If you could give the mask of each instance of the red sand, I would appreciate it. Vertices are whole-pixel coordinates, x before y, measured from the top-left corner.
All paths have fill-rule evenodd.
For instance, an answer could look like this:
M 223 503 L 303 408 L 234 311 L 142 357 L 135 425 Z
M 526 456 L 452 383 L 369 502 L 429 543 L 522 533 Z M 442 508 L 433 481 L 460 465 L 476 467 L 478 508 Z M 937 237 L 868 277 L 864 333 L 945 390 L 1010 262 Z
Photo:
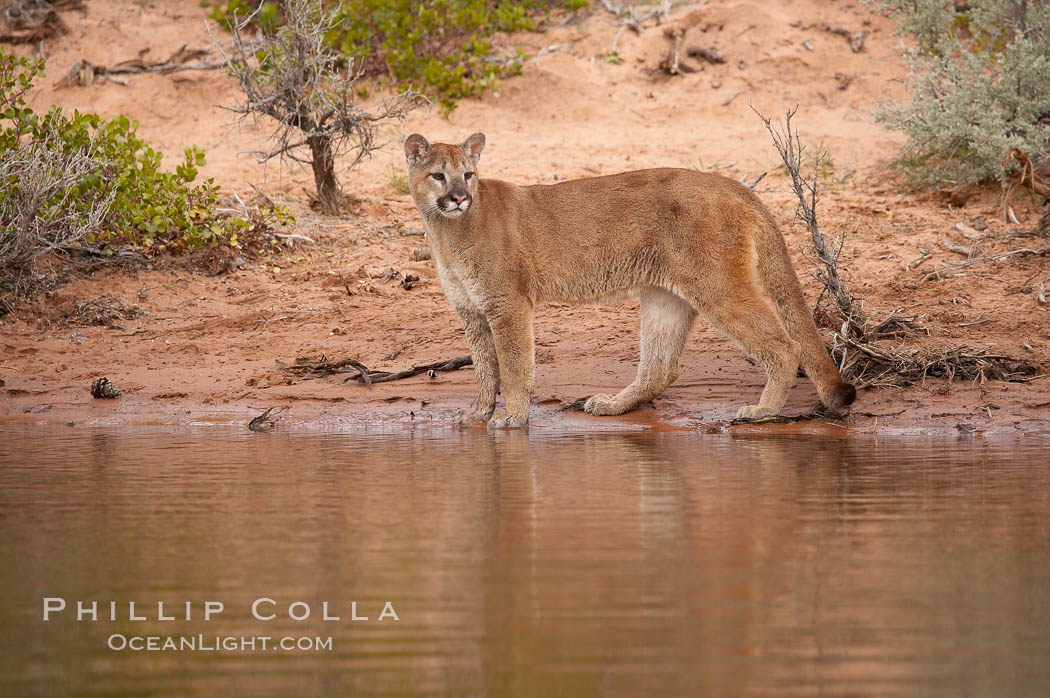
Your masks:
M 782 226 L 800 272 L 810 267 L 799 251 L 808 233 L 793 220 L 794 203 L 767 132 L 748 106 L 776 116 L 798 103 L 797 125 L 806 144 L 827 148 L 830 159 L 819 214 L 828 233 L 848 232 L 845 255 L 854 289 L 875 317 L 899 307 L 932 328 L 927 347 L 967 342 L 1042 363 L 1050 359 L 1050 323 L 1032 288 L 1049 275 L 1046 259 L 1030 258 L 974 266 L 946 280 L 919 282 L 924 273 L 962 259 L 941 243 L 945 233 L 985 254 L 1032 243 L 1007 234 L 1033 228 L 1039 211 L 1030 202 L 1015 202 L 1022 227 L 999 223 L 996 191 L 908 194 L 885 167 L 904 141 L 875 122 L 869 111 L 882 99 L 907 96 L 899 80 L 905 73 L 890 22 L 865 7 L 804 0 L 761 3 L 712 1 L 702 8 L 673 12 L 673 25 L 687 28 L 684 44 L 714 48 L 728 59 L 718 66 L 687 60 L 698 72 L 671 77 L 654 70 L 670 44 L 661 27 L 621 35 L 621 64 L 604 61 L 618 30 L 601 8 L 569 26 L 505 40 L 534 54 L 545 45 L 570 44 L 540 58 L 481 100 L 465 101 L 448 117 L 432 109 L 386 131 L 392 144 L 340 179 L 359 202 L 353 214 L 341 219 L 319 217 L 309 209 L 312 177 L 300 167 L 261 166 L 250 153 L 265 146 L 266 124 L 236 126 L 218 105 L 235 103 L 236 89 L 223 71 L 131 76 L 131 87 L 111 83 L 63 90 L 53 87 L 77 57 L 108 65 L 140 54 L 159 60 L 183 45 L 208 46 L 204 12 L 196 1 L 156 3 L 116 0 L 64 15 L 73 33 L 45 44 L 50 72 L 30 101 L 38 110 L 52 104 L 138 119 L 140 133 L 173 162 L 193 143 L 209 151 L 205 175 L 244 195 L 254 185 L 291 209 L 299 221 L 290 230 L 316 239 L 218 276 L 193 271 L 185 262 L 162 261 L 153 271 L 83 270 L 41 303 L 0 318 L 0 422 L 92 425 L 243 423 L 270 405 L 290 406 L 283 425 L 311 428 L 422 422 L 442 425 L 475 394 L 471 369 L 364 388 L 339 376 L 296 382 L 275 364 L 302 356 L 354 357 L 372 368 L 396 370 L 468 353 L 465 338 L 429 263 L 408 261 L 422 227 L 410 199 L 390 186 L 390 173 L 404 168 L 398 140 L 416 130 L 437 141 L 457 141 L 479 129 L 489 137 L 480 174 L 527 184 L 659 166 L 704 166 L 736 178 L 768 171 L 762 196 Z M 533 428 L 621 428 L 692 427 L 723 421 L 757 397 L 765 376 L 718 333 L 697 323 L 677 382 L 650 407 L 618 418 L 595 418 L 561 409 L 562 404 L 593 393 L 615 391 L 631 381 L 637 360 L 637 305 L 597 307 L 548 306 L 539 310 Z M 859 431 L 979 434 L 1050 434 L 1050 381 L 984 384 L 930 380 L 904 390 L 863 391 L 847 421 L 735 428 L 840 434 Z M 146 313 L 118 328 L 67 326 L 61 315 L 105 292 Z M 93 400 L 87 386 L 104 374 L 125 392 L 116 400 Z M 816 401 L 812 386 L 800 379 L 788 403 L 788 411 L 803 411 Z M 822 29 L 826 25 L 867 32 L 864 51 L 854 54 L 845 38 Z M 389 268 L 422 277 L 410 291 L 379 277 Z M 949 226 L 982 218 L 989 227 L 975 239 L 965 239 Z M 904 270 L 923 248 L 933 253 L 920 267 Z M 812 298 L 816 284 L 802 278 Z

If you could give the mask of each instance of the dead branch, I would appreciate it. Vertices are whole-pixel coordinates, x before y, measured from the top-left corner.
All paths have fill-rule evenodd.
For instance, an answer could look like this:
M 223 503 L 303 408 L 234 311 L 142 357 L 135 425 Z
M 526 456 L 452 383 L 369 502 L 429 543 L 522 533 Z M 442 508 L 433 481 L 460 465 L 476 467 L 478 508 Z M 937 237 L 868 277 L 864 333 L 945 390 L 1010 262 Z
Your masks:
M 90 136 L 87 142 L 76 148 L 66 146 L 58 131 L 59 125 L 55 120 L 47 131 L 30 140 L 21 140 L 12 147 L 0 150 L 0 178 L 6 189 L 0 200 L 0 277 L 4 282 L 0 287 L 0 315 L 9 305 L 9 292 L 23 296 L 34 284 L 36 261 L 44 255 L 74 249 L 89 235 L 98 231 L 111 210 L 116 188 L 91 188 L 79 194 L 80 186 L 89 176 L 109 174 L 110 162 L 99 142 L 99 135 Z
M 732 93 L 723 101 L 722 106 L 728 106 L 739 96 L 744 93 L 744 90 L 739 90 Z
M 1043 198 L 1045 203 L 1050 205 L 1050 186 L 1041 179 L 1030 157 L 1025 153 L 1016 148 L 1012 148 L 1010 156 L 1020 164 L 1020 171 L 1003 193 L 1000 207 L 1002 219 L 1006 222 L 1019 223 L 1009 203 L 1019 187 L 1026 187 Z M 1047 217 L 1046 211 L 1044 211 L 1043 218 Z M 1041 219 L 1040 226 L 1044 223 Z
M 973 257 L 974 253 L 974 248 L 956 244 L 952 242 L 950 238 L 945 233 L 942 236 L 942 243 L 944 244 L 945 248 L 954 253 L 969 257 Z
M 987 256 L 974 258 L 929 272 L 921 278 L 919 282 L 925 282 L 937 279 L 942 279 L 964 268 L 977 264 L 994 261 L 998 261 L 1015 255 L 1030 256 L 1045 256 L 1050 255 L 1050 245 L 1042 248 L 1019 248 Z
M 261 414 L 250 420 L 247 426 L 252 431 L 264 431 L 276 425 L 284 417 L 284 413 L 288 410 L 288 406 L 282 406 L 278 407 L 270 407 Z
M 924 248 L 920 248 L 920 257 L 908 263 L 902 264 L 901 266 L 904 271 L 911 271 L 921 265 L 933 255 L 932 251 Z
M 463 356 L 427 364 L 414 366 L 410 369 L 397 372 L 375 371 L 352 359 L 345 359 L 333 362 L 329 361 L 325 355 L 319 360 L 312 360 L 308 358 L 299 358 L 291 366 L 278 361 L 279 368 L 295 373 L 305 380 L 310 380 L 335 374 L 348 373 L 357 373 L 346 380 L 356 380 L 368 386 L 377 383 L 399 380 L 426 373 L 453 371 L 473 364 L 471 356 Z
M 823 287 L 821 295 L 829 294 L 836 309 L 847 325 L 848 334 L 863 337 L 868 320 L 839 274 L 838 261 L 844 242 L 844 236 L 832 241 L 832 247 L 828 245 L 829 237 L 820 231 L 816 211 L 819 187 L 819 167 L 826 154 L 823 150 L 813 157 L 813 174 L 809 179 L 801 173 L 806 149 L 791 124 L 791 120 L 799 107 L 787 110 L 782 130 L 772 128 L 771 117 L 765 117 L 752 106 L 752 110 L 763 121 L 791 177 L 792 188 L 799 202 L 795 214 L 809 228 L 811 241 L 819 262 L 816 277 Z
M 914 333 L 916 317 L 903 317 L 899 307 L 881 321 L 875 323 L 865 315 L 839 273 L 837 264 L 843 245 L 843 237 L 828 245 L 829 238 L 820 231 L 816 211 L 819 199 L 818 174 L 822 152 L 815 157 L 812 178 L 800 174 L 805 148 L 789 122 L 797 109 L 788 111 L 782 130 L 773 129 L 770 120 L 756 111 L 767 127 L 792 179 L 792 187 L 799 201 L 796 214 L 809 228 L 817 259 L 809 259 L 817 268 L 814 275 L 823 287 L 821 298 L 828 295 L 837 318 L 831 318 L 830 326 L 842 325 L 832 334 L 831 352 L 843 377 L 861 387 L 905 386 L 929 377 L 955 378 L 972 378 L 983 382 L 990 379 L 1013 381 L 1030 381 L 1039 369 L 1035 364 L 986 349 L 977 349 L 964 345 L 938 349 L 902 346 L 891 347 L 879 340 Z M 923 250 L 923 256 L 905 268 L 913 268 L 930 256 L 929 251 Z M 818 300 L 817 314 L 828 315 Z M 1050 247 L 1041 250 L 1029 250 L 1030 254 L 1050 252 Z M 955 267 L 962 268 L 978 261 L 970 260 Z M 1020 251 L 997 255 L 1002 258 Z
M 329 375 L 356 371 L 359 377 L 365 385 L 371 386 L 370 372 L 367 367 L 353 359 L 349 358 L 333 362 L 329 361 L 323 354 L 319 360 L 312 360 L 307 357 L 297 358 L 294 364 L 288 365 L 278 360 L 277 364 L 283 370 L 289 371 L 301 376 L 306 376 L 305 380 L 324 377 Z
M 615 16 L 619 21 L 621 28 L 629 28 L 637 34 L 641 34 L 644 30 L 644 23 L 655 18 L 658 26 L 664 18 L 670 20 L 670 0 L 664 0 L 660 7 L 643 15 L 639 15 L 637 7 L 633 5 L 626 7 L 622 5 L 614 5 L 608 0 L 601 0 L 604 8 Z
M 1028 382 L 1039 375 L 1039 366 L 1029 361 L 994 352 L 986 348 L 974 348 L 963 344 L 939 349 L 926 349 L 904 346 L 888 347 L 883 344 L 868 342 L 835 334 L 833 352 L 842 358 L 840 372 L 856 381 L 858 388 L 901 387 L 920 382 L 928 378 L 944 378 L 950 381 L 960 379 L 975 379 L 983 383 L 988 380 L 999 380 L 1011 382 Z
M 207 49 L 189 49 L 184 45 L 164 61 L 149 62 L 139 58 L 126 60 L 111 66 L 95 65 L 82 58 L 78 58 L 72 65 L 65 76 L 55 85 L 59 88 L 74 86 L 89 86 L 99 79 L 117 82 L 127 85 L 127 81 L 121 80 L 112 76 L 149 73 L 153 72 L 167 74 L 187 70 L 215 70 L 228 66 L 227 60 L 215 61 L 200 60 L 211 52 Z
M 224 108 L 244 118 L 272 117 L 276 125 L 270 137 L 275 146 L 269 151 L 258 153 L 260 159 L 287 158 L 312 165 L 318 199 L 325 215 L 340 215 L 344 194 L 335 174 L 337 157 L 350 156 L 350 169 L 385 143 L 377 142 L 380 126 L 387 120 L 404 118 L 408 112 L 426 102 L 417 92 L 406 90 L 368 110 L 358 104 L 355 83 L 363 74 L 363 68 L 356 62 L 338 55 L 327 44 L 326 37 L 335 25 L 334 13 L 326 9 L 322 0 L 287 0 L 286 23 L 273 35 L 259 34 L 252 38 L 245 33 L 255 14 L 232 22 L 233 47 L 230 56 L 212 35 L 213 44 L 223 55 L 243 95 L 242 103 Z
M 750 189 L 754 191 L 757 186 L 766 176 L 768 172 L 763 170 L 750 184 L 747 180 L 747 175 L 741 178 L 740 182 Z

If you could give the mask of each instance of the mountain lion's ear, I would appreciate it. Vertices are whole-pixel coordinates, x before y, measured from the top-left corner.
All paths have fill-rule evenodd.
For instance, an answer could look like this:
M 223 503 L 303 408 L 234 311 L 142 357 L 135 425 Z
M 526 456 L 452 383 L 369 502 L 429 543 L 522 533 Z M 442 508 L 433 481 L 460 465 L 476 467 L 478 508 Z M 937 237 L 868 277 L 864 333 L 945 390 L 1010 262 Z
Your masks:
M 421 135 L 417 133 L 411 135 L 406 139 L 404 147 L 407 161 L 411 164 L 414 164 L 429 153 L 431 149 L 429 142 Z
M 466 153 L 476 164 L 485 145 L 486 140 L 484 134 L 480 132 L 476 132 L 466 139 L 462 145 L 463 149 Z

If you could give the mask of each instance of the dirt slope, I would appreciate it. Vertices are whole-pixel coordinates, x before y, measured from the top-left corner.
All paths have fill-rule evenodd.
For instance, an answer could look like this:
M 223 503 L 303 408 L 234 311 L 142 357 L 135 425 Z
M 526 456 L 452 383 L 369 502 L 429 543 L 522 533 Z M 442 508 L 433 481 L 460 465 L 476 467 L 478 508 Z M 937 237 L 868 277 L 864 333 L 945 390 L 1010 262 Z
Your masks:
M 411 200 L 391 187 L 390 173 L 404 168 L 398 139 L 416 130 L 433 140 L 459 140 L 479 129 L 489 137 L 480 174 L 527 184 L 656 166 L 702 167 L 738 178 L 766 171 L 762 197 L 775 213 L 802 271 L 810 265 L 798 251 L 807 233 L 793 221 L 794 204 L 769 138 L 750 106 L 770 115 L 799 104 L 796 122 L 806 143 L 829 151 L 821 216 L 827 231 L 849 233 L 845 254 L 855 289 L 875 316 L 902 307 L 932 328 L 924 342 L 934 347 L 965 341 L 1036 361 L 1050 360 L 1050 324 L 1033 291 L 1050 272 L 1044 257 L 975 266 L 947 279 L 921 282 L 923 274 L 962 259 L 945 248 L 941 238 L 958 221 L 988 228 L 970 240 L 953 231 L 954 240 L 988 253 L 1034 243 L 1010 236 L 1034 227 L 1038 212 L 1030 203 L 1017 202 L 1022 227 L 999 223 L 994 192 L 903 193 L 884 167 L 904 141 L 875 123 L 870 111 L 877 102 L 905 94 L 898 80 L 905 74 L 890 23 L 861 5 L 801 0 L 758 3 L 714 0 L 697 9 L 676 9 L 669 25 L 621 34 L 616 64 L 606 60 L 619 30 L 603 10 L 544 33 L 509 37 L 504 46 L 523 45 L 530 54 L 556 46 L 482 100 L 464 102 L 451 114 L 419 113 L 387 135 L 394 143 L 357 169 L 341 175 L 345 189 L 359 199 L 352 214 L 342 219 L 319 218 L 309 208 L 311 177 L 299 168 L 262 167 L 250 153 L 265 146 L 267 124 L 230 124 L 232 115 L 216 106 L 236 102 L 236 90 L 221 70 L 133 76 L 131 86 L 109 83 L 61 89 L 55 86 L 77 57 L 108 65 L 140 55 L 159 61 L 183 45 L 208 46 L 203 11 L 195 0 L 160 2 L 89 2 L 87 13 L 66 13 L 72 34 L 46 43 L 49 76 L 31 99 L 37 109 L 52 104 L 136 118 L 142 134 L 172 161 L 191 143 L 208 149 L 207 176 L 245 195 L 253 185 L 291 208 L 299 220 L 293 230 L 317 240 L 217 276 L 197 272 L 183 262 L 162 262 L 152 270 L 66 269 L 67 282 L 37 306 L 0 318 L 0 420 L 79 424 L 238 422 L 272 405 L 290 405 L 286 424 L 323 428 L 365 423 L 446 421 L 454 409 L 468 405 L 474 388 L 470 369 L 365 388 L 336 376 L 298 382 L 275 363 L 303 356 L 353 357 L 373 368 L 401 369 L 467 353 L 467 344 L 428 261 L 410 262 L 411 251 L 425 242 Z M 717 333 L 698 323 L 685 356 L 681 378 L 652 407 L 621 418 L 593 418 L 561 410 L 562 404 L 591 393 L 618 389 L 630 381 L 637 361 L 637 306 L 631 304 L 598 308 L 550 306 L 539 311 L 534 428 L 692 426 L 725 420 L 758 395 L 765 376 Z M 904 391 L 864 391 L 852 418 L 841 424 L 808 424 L 790 429 L 827 431 L 859 430 L 1018 434 L 1050 434 L 1050 381 L 982 386 L 932 380 Z M 670 77 L 657 67 L 671 45 L 664 29 L 684 29 L 683 45 L 712 49 L 726 59 L 717 65 L 686 57 L 692 72 Z M 109 327 L 73 324 L 63 316 L 105 293 L 138 313 Z M 125 392 L 119 400 L 92 400 L 87 385 L 104 374 Z M 800 380 L 787 407 L 801 412 L 816 399 L 810 384 Z M 410 290 L 383 275 L 389 269 L 422 277 Z M 863 50 L 854 52 L 847 37 L 828 29 L 865 33 Z M 925 250 L 932 252 L 920 265 L 905 271 Z

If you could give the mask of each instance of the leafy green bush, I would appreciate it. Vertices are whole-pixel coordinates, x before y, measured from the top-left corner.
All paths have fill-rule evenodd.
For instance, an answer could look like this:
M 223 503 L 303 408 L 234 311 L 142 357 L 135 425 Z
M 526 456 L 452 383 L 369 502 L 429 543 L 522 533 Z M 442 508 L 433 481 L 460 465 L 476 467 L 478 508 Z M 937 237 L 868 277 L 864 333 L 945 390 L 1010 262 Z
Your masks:
M 1017 172 L 1016 151 L 1033 160 L 1050 156 L 1050 4 L 1044 0 L 986 0 L 961 5 L 943 0 L 880 0 L 881 8 L 896 18 L 899 32 L 913 35 L 916 45 L 905 54 L 910 70 L 907 82 L 914 92 L 910 105 L 882 105 L 876 117 L 893 129 L 904 131 L 910 140 L 897 165 L 917 185 L 936 186 L 997 180 L 1004 186 Z
M 526 57 L 520 50 L 508 59 L 494 60 L 490 40 L 493 33 L 536 30 L 538 18 L 557 6 L 572 12 L 587 6 L 586 0 L 426 0 L 340 0 L 329 4 L 333 26 L 326 38 L 328 44 L 367 76 L 390 76 L 398 85 L 434 95 L 447 110 L 453 108 L 456 100 L 466 97 L 479 96 L 487 89 L 494 88 L 499 79 L 519 73 Z M 232 0 L 212 10 L 211 17 L 228 29 L 234 16 L 247 17 L 259 3 L 248 0 Z M 272 2 L 263 2 L 258 19 L 262 29 L 267 32 L 264 16 Z
M 214 5 L 208 17 L 220 24 L 226 31 L 231 31 L 236 18 L 246 18 L 258 11 L 255 20 L 260 30 L 268 35 L 272 35 L 281 24 L 281 13 L 276 2 L 269 0 L 254 0 L 250 1 L 242 0 L 231 0 L 226 3 Z M 206 8 L 210 3 L 202 3 Z
M 239 246 L 239 236 L 252 231 L 256 224 L 240 217 L 220 217 L 216 212 L 218 188 L 211 178 L 195 185 L 199 167 L 205 164 L 205 152 L 195 146 L 185 149 L 183 160 L 173 172 L 161 171 L 162 155 L 136 134 L 138 124 L 121 115 L 108 120 L 96 114 L 64 111 L 56 106 L 40 115 L 25 105 L 24 96 L 44 67 L 43 62 L 10 56 L 0 51 L 0 156 L 12 157 L 28 144 L 45 149 L 55 163 L 66 161 L 72 153 L 82 154 L 92 165 L 77 176 L 72 199 L 67 202 L 74 209 L 100 197 L 112 202 L 105 216 L 83 234 L 87 241 L 111 241 L 161 249 L 183 249 L 221 245 Z M 41 216 L 53 209 L 52 202 L 41 201 L 36 211 L 17 210 L 23 181 L 13 173 L 0 192 L 0 238 L 13 236 L 26 215 Z

